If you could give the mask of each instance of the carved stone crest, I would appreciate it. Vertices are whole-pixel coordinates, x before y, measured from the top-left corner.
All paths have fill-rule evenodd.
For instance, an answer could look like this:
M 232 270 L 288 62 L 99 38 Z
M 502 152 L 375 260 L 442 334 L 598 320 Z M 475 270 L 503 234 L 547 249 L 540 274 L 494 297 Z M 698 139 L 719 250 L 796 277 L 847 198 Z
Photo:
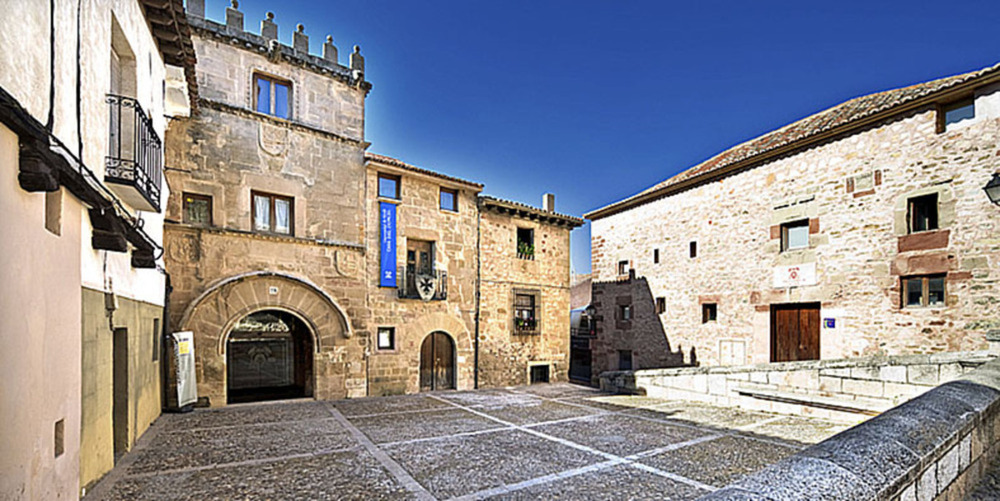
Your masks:
M 266 153 L 273 156 L 283 156 L 287 151 L 289 140 L 289 132 L 287 128 L 261 122 L 259 125 L 259 147 Z
M 355 276 L 358 271 L 358 262 L 357 255 L 352 252 L 344 250 L 337 250 L 334 255 L 335 266 L 337 271 L 341 276 L 348 277 Z
M 433 299 L 437 286 L 437 281 L 436 276 L 424 274 L 416 274 L 416 288 L 420 298 L 424 301 L 429 301 Z

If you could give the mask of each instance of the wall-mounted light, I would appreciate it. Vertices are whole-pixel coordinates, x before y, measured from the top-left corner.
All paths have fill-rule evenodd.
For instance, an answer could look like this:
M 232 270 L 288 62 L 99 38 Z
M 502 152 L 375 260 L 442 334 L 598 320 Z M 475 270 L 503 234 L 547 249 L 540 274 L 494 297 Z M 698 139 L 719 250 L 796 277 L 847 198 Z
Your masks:
M 990 201 L 994 204 L 1000 205 L 1000 174 L 994 172 L 992 179 L 983 188 Z

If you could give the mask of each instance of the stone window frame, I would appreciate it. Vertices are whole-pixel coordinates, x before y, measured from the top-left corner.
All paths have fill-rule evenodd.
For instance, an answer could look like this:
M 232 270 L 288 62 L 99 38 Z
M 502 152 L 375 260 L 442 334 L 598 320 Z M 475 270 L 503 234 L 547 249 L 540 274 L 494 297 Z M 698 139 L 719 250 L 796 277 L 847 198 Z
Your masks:
M 940 228 L 939 221 L 939 210 L 940 206 L 938 193 L 935 192 L 907 198 L 907 233 L 911 234 L 924 232 L 935 231 Z M 924 205 L 932 207 L 933 211 L 929 213 L 926 224 L 927 227 L 923 229 L 915 229 L 919 225 L 924 223 L 918 223 L 917 218 L 918 213 Z
M 654 247 L 653 252 L 653 262 L 654 264 L 658 264 L 660 262 L 660 258 L 659 249 Z
M 512 314 L 510 316 L 510 330 L 513 335 L 524 336 L 541 335 L 543 327 L 543 297 L 541 289 L 533 289 L 513 288 L 511 292 L 510 302 Z M 517 306 L 516 301 L 518 295 L 533 296 L 533 308 L 535 325 L 533 330 L 519 330 L 517 326 Z
M 273 119 L 291 122 L 302 122 L 297 118 L 299 117 L 298 102 L 296 98 L 297 93 L 295 89 L 301 87 L 301 82 L 296 78 L 289 76 L 280 76 L 270 69 L 258 65 L 254 65 L 250 67 L 246 77 L 247 81 L 245 104 L 248 110 L 259 115 L 263 115 Z M 256 77 L 258 75 L 289 83 L 288 110 L 289 117 L 285 118 L 267 113 L 257 112 L 255 100 Z
M 909 199 L 931 194 L 937 194 L 937 229 L 919 233 L 929 233 L 935 231 L 942 231 L 950 229 L 955 224 L 957 213 L 957 199 L 951 188 L 951 178 L 934 184 L 902 193 L 897 196 L 894 208 L 893 232 L 898 237 L 904 237 L 912 234 L 909 230 Z
M 250 200 L 251 210 L 251 229 L 254 233 L 290 237 L 295 237 L 295 197 L 256 190 L 251 190 Z M 258 230 L 256 224 L 257 218 L 255 198 L 259 196 L 270 198 L 270 216 L 269 221 L 270 229 L 266 231 L 264 230 Z M 275 231 L 276 224 L 275 211 L 275 200 L 286 200 L 289 204 L 289 231 L 285 233 Z
M 182 193 L 182 223 L 198 226 L 209 227 L 214 226 L 214 214 L 213 199 L 212 195 L 208 195 L 186 191 Z M 191 222 L 188 218 L 188 204 L 189 198 L 200 201 L 207 202 L 208 221 L 204 223 Z
M 375 344 L 376 352 L 381 353 L 390 353 L 398 351 L 398 345 L 395 326 L 377 326 L 375 334 Z M 380 344 L 380 335 L 383 330 L 389 332 L 390 346 L 384 349 Z
M 617 366 L 618 370 L 634 370 L 634 350 L 625 350 L 619 349 L 617 351 L 618 355 L 618 359 Z M 627 368 L 622 368 L 622 361 L 627 353 L 629 362 Z
M 439 190 L 439 197 L 438 204 L 441 211 L 448 213 L 459 213 L 459 190 L 442 186 Z M 442 201 L 442 197 L 446 192 L 452 196 L 452 207 L 445 207 Z
M 401 200 L 402 184 L 402 176 L 385 172 L 378 172 L 376 182 L 376 198 L 382 199 L 399 201 Z M 381 192 L 381 183 L 382 179 L 391 180 L 396 183 L 395 190 L 395 197 L 382 196 Z
M 977 120 L 975 96 L 970 94 L 953 100 L 935 104 L 935 115 L 936 133 L 940 134 L 953 131 L 964 127 L 976 121 Z M 949 124 L 946 121 L 947 112 L 971 106 L 973 112 L 973 116 L 966 120 L 962 120 Z
M 947 283 L 947 273 L 937 273 L 939 274 L 915 275 L 904 276 L 900 277 L 900 307 L 907 310 L 920 309 L 939 309 L 948 307 L 947 292 L 948 288 Z M 920 280 L 921 292 L 921 303 L 918 305 L 908 305 L 907 300 L 909 285 L 911 280 Z M 930 295 L 929 290 L 930 280 L 941 279 L 942 287 L 941 294 L 942 298 L 942 302 L 937 304 L 928 304 Z
M 615 307 L 614 312 L 615 328 L 619 330 L 630 330 L 636 317 L 635 305 L 631 295 L 620 295 L 615 298 Z M 626 308 L 628 312 L 628 318 L 626 318 Z
M 704 325 L 715 323 L 718 321 L 718 302 L 703 302 L 701 305 L 701 312 L 702 318 L 701 323 Z
M 811 232 L 811 218 L 801 218 L 784 222 L 779 225 L 780 231 L 780 252 L 785 253 L 809 249 L 812 244 L 810 236 Z M 789 232 L 791 228 L 802 228 L 803 226 L 806 230 L 806 243 L 804 246 L 792 247 L 789 246 Z

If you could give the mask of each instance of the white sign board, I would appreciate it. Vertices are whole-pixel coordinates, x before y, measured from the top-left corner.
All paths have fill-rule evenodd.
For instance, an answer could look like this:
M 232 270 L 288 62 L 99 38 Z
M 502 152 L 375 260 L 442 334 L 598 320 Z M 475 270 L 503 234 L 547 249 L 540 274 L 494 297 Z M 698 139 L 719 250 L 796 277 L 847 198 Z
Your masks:
M 812 285 L 817 283 L 815 263 L 809 263 L 800 265 L 780 266 L 774 268 L 773 287 L 777 288 L 792 287 L 798 287 Z
M 172 333 L 177 373 L 176 377 L 177 381 L 177 390 L 178 408 L 195 403 L 197 399 L 197 388 L 196 384 L 193 331 L 183 331 Z

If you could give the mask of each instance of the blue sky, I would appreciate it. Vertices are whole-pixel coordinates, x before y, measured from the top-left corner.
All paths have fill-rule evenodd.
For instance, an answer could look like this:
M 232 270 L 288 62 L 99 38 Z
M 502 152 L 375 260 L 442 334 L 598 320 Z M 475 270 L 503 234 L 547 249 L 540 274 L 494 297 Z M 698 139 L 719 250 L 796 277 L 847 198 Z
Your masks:
M 289 44 L 296 23 L 303 23 L 315 54 L 328 33 L 334 36 L 344 65 L 353 44 L 360 45 L 367 64 L 366 76 L 375 86 L 367 101 L 366 133 L 372 150 L 419 166 L 484 183 L 488 194 L 540 206 L 543 192 L 557 193 L 557 210 L 577 216 L 645 189 L 731 146 L 858 95 L 898 87 L 992 65 L 1000 59 L 1000 1 L 797 1 L 681 2 L 657 1 L 513 0 L 317 2 L 241 0 L 247 28 L 257 31 L 266 11 L 275 11 L 281 39 Z M 589 272 L 589 227 L 572 233 L 573 266 L 577 273 Z M 207 17 L 221 21 L 227 1 L 207 0 Z

